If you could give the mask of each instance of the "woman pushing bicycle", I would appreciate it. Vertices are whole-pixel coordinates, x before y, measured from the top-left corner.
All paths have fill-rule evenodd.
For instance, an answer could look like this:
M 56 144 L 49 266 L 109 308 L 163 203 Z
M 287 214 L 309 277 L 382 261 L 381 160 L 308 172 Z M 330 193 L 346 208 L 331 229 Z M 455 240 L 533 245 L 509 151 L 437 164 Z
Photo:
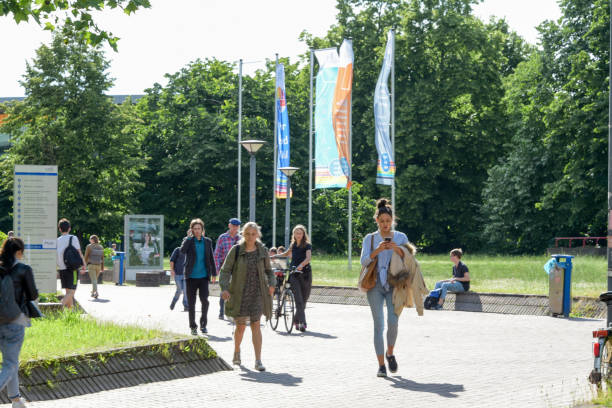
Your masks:
M 311 254 L 312 248 L 305 226 L 297 224 L 293 229 L 291 243 L 286 252 L 277 254 L 275 257 L 284 257 L 291 253 L 291 267 L 302 273 L 292 273 L 289 277 L 289 282 L 295 297 L 296 304 L 295 325 L 297 330 L 304 332 L 307 327 L 305 315 L 305 308 L 311 291 L 312 283 Z

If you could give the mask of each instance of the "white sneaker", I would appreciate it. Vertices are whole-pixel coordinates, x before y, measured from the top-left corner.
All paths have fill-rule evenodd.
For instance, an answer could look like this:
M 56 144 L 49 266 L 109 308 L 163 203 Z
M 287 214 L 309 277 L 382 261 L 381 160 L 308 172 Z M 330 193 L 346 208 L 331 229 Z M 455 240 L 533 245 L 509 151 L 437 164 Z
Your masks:
M 18 401 L 12 401 L 12 408 L 26 408 L 25 402 L 26 402 L 24 398 L 20 397 Z
M 265 367 L 260 360 L 256 360 L 255 364 L 255 368 L 256 370 L 261 372 L 265 371 Z

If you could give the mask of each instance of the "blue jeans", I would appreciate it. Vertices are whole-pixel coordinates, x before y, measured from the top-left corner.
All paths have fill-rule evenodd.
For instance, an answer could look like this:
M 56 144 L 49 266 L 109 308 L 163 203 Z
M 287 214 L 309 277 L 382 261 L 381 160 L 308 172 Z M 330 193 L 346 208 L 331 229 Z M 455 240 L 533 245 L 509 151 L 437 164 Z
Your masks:
M 463 292 L 465 291 L 463 286 L 461 282 L 455 282 L 453 283 L 440 281 L 435 284 L 435 289 L 441 289 L 441 299 L 444 300 L 447 294 L 447 291 L 459 292 Z
M 177 302 L 181 295 L 182 293 L 183 297 L 183 304 L 184 308 L 188 307 L 185 284 L 184 275 L 177 275 L 175 274 L 176 291 L 172 302 L 174 304 Z
M 19 389 L 18 367 L 19 363 L 19 356 L 24 339 L 25 331 L 25 327 L 19 324 L 9 323 L 0 325 L 0 350 L 2 354 L 2 369 L 0 373 L 0 391 L 6 387 L 9 398 L 13 399 L 20 396 Z
M 392 299 L 393 293 L 393 289 L 385 290 L 380 283 L 380 279 L 378 279 L 375 287 L 367 292 L 367 297 L 370 307 L 373 319 L 374 327 L 374 343 L 376 355 L 382 355 L 384 351 L 384 342 L 383 338 L 384 326 L 384 304 L 386 301 L 387 315 L 387 345 L 393 347 L 397 338 L 398 330 L 398 317 L 395 313 Z

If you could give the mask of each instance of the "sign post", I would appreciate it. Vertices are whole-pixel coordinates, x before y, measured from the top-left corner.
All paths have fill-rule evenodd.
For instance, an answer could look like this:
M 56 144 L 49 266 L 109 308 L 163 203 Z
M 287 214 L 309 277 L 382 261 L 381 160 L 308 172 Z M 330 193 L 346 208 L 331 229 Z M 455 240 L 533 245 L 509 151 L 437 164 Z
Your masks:
M 56 241 L 57 243 L 58 170 L 58 166 L 30 165 L 16 165 L 14 171 L 13 228 L 16 237 L 20 238 L 25 242 L 24 261 L 31 266 L 34 273 L 36 284 L 40 292 L 55 293 L 57 289 L 57 263 Z

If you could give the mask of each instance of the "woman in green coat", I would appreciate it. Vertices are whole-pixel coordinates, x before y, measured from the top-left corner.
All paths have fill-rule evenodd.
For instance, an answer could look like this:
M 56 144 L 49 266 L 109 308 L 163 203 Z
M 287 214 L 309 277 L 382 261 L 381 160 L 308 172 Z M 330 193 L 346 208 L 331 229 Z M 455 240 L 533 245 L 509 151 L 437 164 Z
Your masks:
M 249 222 L 244 225 L 241 233 L 242 239 L 230 250 L 220 271 L 220 286 L 222 291 L 221 295 L 225 301 L 225 314 L 234 318 L 236 325 L 234 336 L 234 350 L 233 364 L 241 365 L 240 352 L 240 347 L 247 323 L 250 323 L 256 360 L 255 369 L 259 371 L 265 371 L 261 358 L 262 335 L 260 324 L 260 320 L 262 313 L 269 321 L 272 311 L 272 297 L 275 286 L 275 279 L 271 269 L 270 260 L 267 249 L 260 241 L 261 234 L 259 226 L 254 222 Z

